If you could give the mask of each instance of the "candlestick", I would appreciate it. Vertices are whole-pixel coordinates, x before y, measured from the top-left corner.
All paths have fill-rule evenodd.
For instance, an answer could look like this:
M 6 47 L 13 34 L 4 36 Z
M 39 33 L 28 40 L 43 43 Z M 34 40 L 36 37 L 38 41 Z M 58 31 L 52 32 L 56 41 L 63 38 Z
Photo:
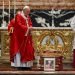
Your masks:
M 16 0 L 14 0 L 14 16 L 15 18 L 16 10 Z
M 10 20 L 10 0 L 9 1 L 9 22 Z

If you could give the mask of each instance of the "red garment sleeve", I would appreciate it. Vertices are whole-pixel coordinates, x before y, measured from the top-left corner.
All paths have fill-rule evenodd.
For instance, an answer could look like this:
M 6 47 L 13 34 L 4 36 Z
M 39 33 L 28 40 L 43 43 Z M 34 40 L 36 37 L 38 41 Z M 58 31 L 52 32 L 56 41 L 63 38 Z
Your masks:
M 8 31 L 9 31 L 11 27 L 14 27 L 15 21 L 13 18 L 8 24 Z
M 23 19 L 21 15 L 19 14 L 17 14 L 15 18 L 15 22 L 18 27 L 19 25 L 19 29 L 20 28 L 25 32 L 26 32 L 28 28 L 27 29 L 27 25 L 24 25 L 23 20 L 21 19 Z M 24 20 L 24 22 L 25 22 L 25 21 Z
M 8 33 L 10 30 L 11 25 L 12 26 L 9 22 L 8 24 Z
M 32 22 L 29 16 L 29 24 L 31 28 L 32 26 Z

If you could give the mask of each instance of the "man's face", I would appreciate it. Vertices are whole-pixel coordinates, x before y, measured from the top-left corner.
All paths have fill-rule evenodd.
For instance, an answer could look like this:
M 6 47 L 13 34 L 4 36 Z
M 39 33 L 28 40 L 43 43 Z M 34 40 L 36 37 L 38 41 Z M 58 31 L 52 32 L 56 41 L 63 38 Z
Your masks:
M 30 13 L 30 9 L 26 9 L 24 13 L 25 15 L 29 15 Z

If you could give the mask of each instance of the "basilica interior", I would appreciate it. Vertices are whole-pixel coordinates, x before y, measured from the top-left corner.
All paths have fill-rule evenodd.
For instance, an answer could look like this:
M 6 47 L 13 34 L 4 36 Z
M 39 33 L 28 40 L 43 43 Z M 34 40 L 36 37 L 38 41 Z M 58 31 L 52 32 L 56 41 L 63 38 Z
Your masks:
M 75 75 L 75 0 L 0 0 L 0 74 L 3 75 L 22 75 L 26 74 L 27 75 L 41 75 L 39 74 L 46 75 Z M 10 20 L 15 17 L 17 10 L 22 10 L 22 8 L 26 5 L 30 6 L 31 10 L 30 16 L 32 21 L 33 25 L 31 32 L 32 37 L 33 45 L 35 52 L 35 58 L 32 69 L 30 70 L 19 70 L 13 67 L 11 67 L 10 60 L 9 45 L 10 47 L 10 40 L 8 32 L 8 30 L 7 26 Z

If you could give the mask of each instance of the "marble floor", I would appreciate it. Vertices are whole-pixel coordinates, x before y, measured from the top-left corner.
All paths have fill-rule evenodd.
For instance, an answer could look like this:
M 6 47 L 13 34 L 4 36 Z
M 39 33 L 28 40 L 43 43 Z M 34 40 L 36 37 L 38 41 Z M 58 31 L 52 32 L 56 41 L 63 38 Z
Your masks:
M 62 71 L 43 71 L 43 69 L 39 68 L 41 69 L 39 69 L 35 67 L 34 67 L 30 70 L 19 70 L 16 68 L 11 67 L 9 63 L 0 63 L 0 75 L 75 75 L 75 69 L 70 65 L 72 64 L 65 64 L 63 65 L 64 67 Z

